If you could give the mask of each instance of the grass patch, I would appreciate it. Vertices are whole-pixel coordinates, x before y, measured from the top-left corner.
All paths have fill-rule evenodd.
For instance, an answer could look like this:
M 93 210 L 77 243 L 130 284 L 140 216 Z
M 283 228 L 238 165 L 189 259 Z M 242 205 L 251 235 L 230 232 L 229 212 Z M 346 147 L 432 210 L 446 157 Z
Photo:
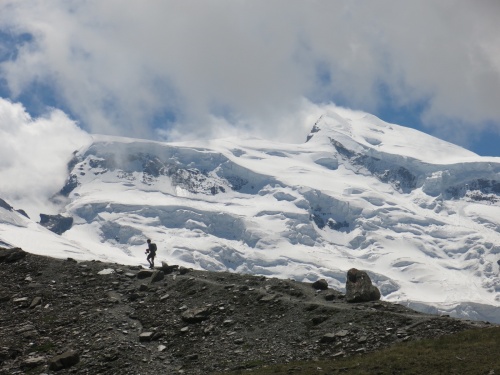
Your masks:
M 319 361 L 301 362 L 266 366 L 255 369 L 233 371 L 224 373 L 233 375 L 250 374 L 256 375 L 297 374 L 303 375 L 334 374 L 384 375 L 384 374 L 419 375 L 423 374 L 428 375 L 442 374 L 451 375 L 475 375 L 500 374 L 500 326 L 481 329 L 476 329 L 437 338 L 398 344 L 386 349 L 363 355 L 354 355 L 347 358 L 327 359 Z
M 51 342 L 47 342 L 42 344 L 41 344 L 33 348 L 34 351 L 41 353 L 45 353 L 49 352 L 53 349 L 55 348 L 55 344 Z

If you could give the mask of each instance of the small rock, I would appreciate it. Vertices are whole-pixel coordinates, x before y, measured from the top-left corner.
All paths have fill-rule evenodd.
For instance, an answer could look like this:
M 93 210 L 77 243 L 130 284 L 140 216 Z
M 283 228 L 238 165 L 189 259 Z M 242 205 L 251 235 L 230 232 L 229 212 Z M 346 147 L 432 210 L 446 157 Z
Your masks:
M 108 275 L 114 273 L 114 270 L 110 268 L 105 268 L 107 269 L 104 269 L 98 272 L 99 275 Z
M 333 293 L 329 293 L 324 296 L 324 299 L 327 301 L 332 301 L 336 299 L 336 295 Z
M 349 331 L 345 330 L 342 330 L 338 331 L 335 335 L 338 337 L 347 337 L 345 336 L 349 335 Z
M 318 325 L 327 320 L 328 318 L 328 316 L 315 316 L 317 317 L 313 317 L 312 320 L 313 325 Z
M 41 305 L 42 299 L 41 297 L 34 297 L 29 307 L 31 309 L 39 305 Z
M 324 335 L 323 335 L 320 340 L 320 343 L 330 343 L 336 341 L 336 335 L 333 333 L 328 333 Z
M 312 287 L 317 290 L 327 290 L 328 288 L 328 284 L 326 280 L 324 279 L 320 279 L 318 280 L 312 284 Z
M 210 312 L 210 308 L 206 307 L 200 307 L 198 308 L 190 309 L 183 312 L 181 315 L 182 320 L 188 323 L 199 323 L 209 318 Z
M 142 332 L 139 336 L 139 341 L 142 342 L 147 342 L 151 341 L 154 334 L 154 332 Z
M 28 297 L 22 297 L 18 298 L 16 298 L 12 301 L 17 304 L 22 304 L 28 302 Z
M 36 356 L 38 357 L 31 357 L 25 360 L 21 363 L 21 367 L 24 368 L 32 368 L 40 366 L 44 364 L 45 364 L 45 358 L 40 356 Z
M 150 278 L 153 275 L 154 271 L 152 270 L 141 269 L 137 274 L 137 278 L 140 279 Z
M 160 281 L 164 279 L 164 272 L 160 270 L 155 270 L 151 276 L 151 280 L 150 281 L 151 283 Z
M 275 294 L 270 294 L 262 297 L 259 301 L 261 303 L 266 303 L 271 302 L 277 298 L 277 295 Z

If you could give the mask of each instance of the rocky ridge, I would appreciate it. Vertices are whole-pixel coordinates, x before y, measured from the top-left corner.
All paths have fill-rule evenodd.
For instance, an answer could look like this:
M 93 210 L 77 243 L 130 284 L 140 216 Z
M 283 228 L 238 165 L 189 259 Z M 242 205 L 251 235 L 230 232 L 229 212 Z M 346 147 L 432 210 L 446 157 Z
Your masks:
M 78 262 L 71 259 L 63 260 L 29 254 L 19 249 L 0 249 L 0 374 L 118 374 L 156 374 L 160 373 L 205 374 L 232 369 L 243 369 L 273 363 L 357 355 L 381 349 L 398 342 L 443 335 L 477 327 L 485 327 L 489 323 L 469 321 L 419 313 L 396 304 L 381 301 L 349 303 L 341 292 L 325 287 L 324 282 L 311 283 L 221 272 L 198 271 L 164 264 L 155 270 L 96 261 Z

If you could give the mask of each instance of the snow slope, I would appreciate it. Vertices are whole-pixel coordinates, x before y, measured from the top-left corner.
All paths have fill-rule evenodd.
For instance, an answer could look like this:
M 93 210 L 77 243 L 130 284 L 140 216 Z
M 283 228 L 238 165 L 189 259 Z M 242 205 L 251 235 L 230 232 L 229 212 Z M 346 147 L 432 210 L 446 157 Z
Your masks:
M 325 277 L 333 288 L 344 290 L 346 271 L 352 267 L 367 270 L 382 293 L 383 299 L 409 305 L 417 309 L 500 323 L 500 282 L 498 261 L 500 253 L 500 158 L 485 158 L 412 129 L 386 123 L 373 116 L 329 111 L 319 118 L 305 144 L 285 144 L 256 139 L 223 139 L 172 144 L 95 135 L 93 144 L 75 154 L 67 184 L 60 190 L 61 214 L 74 218 L 73 227 L 59 236 L 11 210 L 0 208 L 0 242 L 36 253 L 79 259 L 98 259 L 128 264 L 145 264 L 145 239 L 150 238 L 158 244 L 158 261 L 209 270 L 223 270 L 313 281 Z

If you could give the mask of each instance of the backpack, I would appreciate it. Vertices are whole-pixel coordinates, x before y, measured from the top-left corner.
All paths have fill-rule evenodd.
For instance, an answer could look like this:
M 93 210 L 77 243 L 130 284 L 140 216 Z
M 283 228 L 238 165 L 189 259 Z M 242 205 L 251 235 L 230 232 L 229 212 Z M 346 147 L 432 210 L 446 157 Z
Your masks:
M 154 253 L 157 251 L 157 245 L 155 243 L 151 243 L 150 247 L 150 251 Z

